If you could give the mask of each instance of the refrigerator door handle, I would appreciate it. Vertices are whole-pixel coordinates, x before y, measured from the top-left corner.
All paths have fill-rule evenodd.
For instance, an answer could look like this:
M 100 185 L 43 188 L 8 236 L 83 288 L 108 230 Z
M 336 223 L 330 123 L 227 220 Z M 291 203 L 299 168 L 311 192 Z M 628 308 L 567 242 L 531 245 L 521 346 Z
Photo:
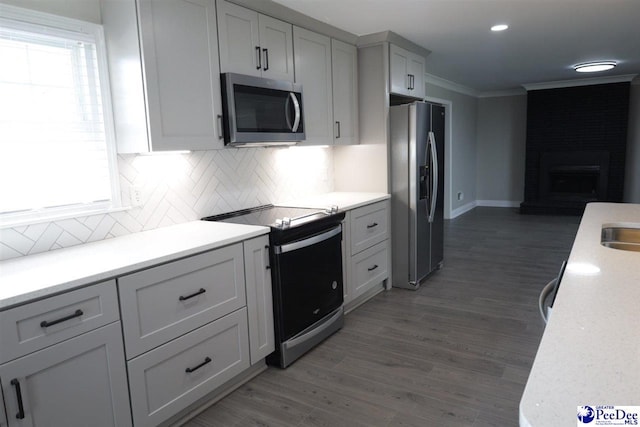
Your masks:
M 431 150 L 431 162 L 432 164 L 430 169 L 432 177 L 432 181 L 433 185 L 431 193 L 430 208 L 428 219 L 429 223 L 433 222 L 435 214 L 436 209 L 436 205 L 438 186 L 438 162 L 435 137 L 434 133 L 431 130 L 428 135 L 429 146 Z

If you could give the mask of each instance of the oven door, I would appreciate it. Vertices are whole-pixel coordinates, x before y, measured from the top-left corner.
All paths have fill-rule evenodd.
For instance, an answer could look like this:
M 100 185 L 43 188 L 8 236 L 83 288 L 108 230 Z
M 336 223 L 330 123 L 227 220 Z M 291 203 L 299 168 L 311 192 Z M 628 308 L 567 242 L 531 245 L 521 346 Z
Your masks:
M 276 265 L 277 282 L 279 303 L 280 341 L 286 341 L 337 309 L 343 304 L 342 256 L 341 251 L 342 228 L 339 224 L 306 238 L 274 247 L 274 257 Z

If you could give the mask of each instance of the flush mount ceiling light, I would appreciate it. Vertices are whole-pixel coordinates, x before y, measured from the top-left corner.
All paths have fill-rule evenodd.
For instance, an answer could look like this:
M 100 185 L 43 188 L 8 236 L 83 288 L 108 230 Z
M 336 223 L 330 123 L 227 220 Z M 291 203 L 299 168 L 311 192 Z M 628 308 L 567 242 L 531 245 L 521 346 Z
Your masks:
M 578 72 L 597 72 L 609 70 L 613 68 L 617 65 L 615 61 L 598 61 L 596 62 L 590 62 L 578 64 L 573 66 L 574 70 Z
M 498 24 L 491 27 L 491 31 L 498 32 L 503 31 L 509 28 L 509 26 L 505 24 Z

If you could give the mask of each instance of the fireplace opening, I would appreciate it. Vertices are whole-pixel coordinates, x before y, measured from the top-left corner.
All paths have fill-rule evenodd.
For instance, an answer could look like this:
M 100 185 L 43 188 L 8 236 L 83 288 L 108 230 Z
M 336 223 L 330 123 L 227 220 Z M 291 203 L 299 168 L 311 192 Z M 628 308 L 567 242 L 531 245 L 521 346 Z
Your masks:
M 608 152 L 596 151 L 594 152 L 543 152 L 540 159 L 539 182 L 539 200 L 544 202 L 577 203 L 583 207 L 586 202 L 607 200 L 607 190 L 609 167 L 609 157 Z
M 599 195 L 600 165 L 591 165 L 589 166 L 560 166 L 554 167 L 549 170 L 549 196 L 554 199 L 585 201 L 593 201 L 599 199 Z

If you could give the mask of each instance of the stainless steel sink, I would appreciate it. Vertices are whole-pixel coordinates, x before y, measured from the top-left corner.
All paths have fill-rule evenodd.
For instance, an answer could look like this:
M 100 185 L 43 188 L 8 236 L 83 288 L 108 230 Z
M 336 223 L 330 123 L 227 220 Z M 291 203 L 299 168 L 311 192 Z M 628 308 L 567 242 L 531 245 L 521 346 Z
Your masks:
M 601 236 L 601 244 L 604 246 L 615 249 L 630 251 L 640 252 L 640 227 L 638 228 L 621 226 L 603 226 Z

